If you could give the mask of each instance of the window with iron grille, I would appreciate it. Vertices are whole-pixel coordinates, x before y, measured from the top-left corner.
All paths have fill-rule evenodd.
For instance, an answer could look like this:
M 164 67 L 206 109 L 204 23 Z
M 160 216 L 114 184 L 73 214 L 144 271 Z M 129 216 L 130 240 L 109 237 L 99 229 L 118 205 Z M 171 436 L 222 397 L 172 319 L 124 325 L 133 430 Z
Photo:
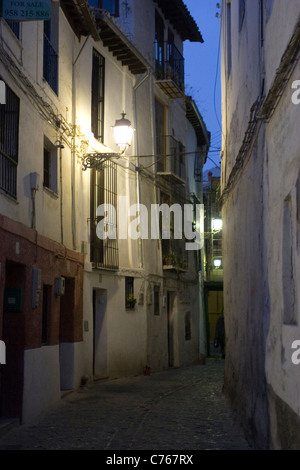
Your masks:
M 95 169 L 91 171 L 90 204 L 90 261 L 95 263 L 95 267 L 111 269 L 117 269 L 119 264 L 118 255 L 118 243 L 117 236 L 114 238 L 108 236 L 100 238 L 97 235 L 97 224 L 103 220 L 104 216 L 97 216 L 96 213 L 98 207 L 103 204 L 108 204 L 115 210 L 115 216 L 117 216 L 117 170 L 115 162 L 108 162 L 99 170 Z M 106 214 L 106 218 L 107 224 L 117 234 L 116 218 L 109 209 Z
M 156 78 L 160 79 L 164 79 L 164 64 L 165 60 L 164 41 L 164 22 L 162 18 L 156 10 L 155 13 L 155 62 Z
M 58 189 L 57 184 L 57 149 L 45 136 L 44 141 L 44 157 L 43 164 L 44 162 L 43 169 L 43 187 L 47 188 L 56 193 L 57 193 Z
M 186 341 L 191 340 L 191 312 L 189 311 L 187 312 L 186 312 L 184 317 L 185 325 L 185 339 Z
M 119 0 L 89 0 L 88 2 L 92 7 L 106 10 L 107 11 L 113 16 L 119 16 Z
M 43 285 L 43 293 L 42 314 L 42 344 L 47 344 L 48 342 L 49 317 L 49 315 L 51 311 L 51 286 L 49 285 Z
M 0 188 L 6 193 L 15 198 L 17 195 L 17 176 L 18 154 L 19 126 L 19 99 L 11 89 L 6 84 L 6 104 L 1 104 L 0 107 Z
M 154 286 L 154 315 L 160 315 L 160 287 L 158 286 Z
M 95 138 L 102 142 L 104 141 L 104 90 L 105 68 L 105 59 L 94 48 L 93 53 L 92 76 L 92 86 L 91 109 L 91 130 L 93 133 Z
M 156 171 L 161 172 L 166 171 L 166 142 L 164 137 L 165 135 L 166 111 L 165 106 L 159 101 L 155 98 L 155 120 L 156 142 Z
M 58 94 L 58 52 L 57 54 L 58 46 L 58 14 L 57 7 L 52 3 L 52 15 L 51 20 L 44 21 L 44 38 L 43 65 L 43 78 L 47 81 L 49 85 L 56 94 Z

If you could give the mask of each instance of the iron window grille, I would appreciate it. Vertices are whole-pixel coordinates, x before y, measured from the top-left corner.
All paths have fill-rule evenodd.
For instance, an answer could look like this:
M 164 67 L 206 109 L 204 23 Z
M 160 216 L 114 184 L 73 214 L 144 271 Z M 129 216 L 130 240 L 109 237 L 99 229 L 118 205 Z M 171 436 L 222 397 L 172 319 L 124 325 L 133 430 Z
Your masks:
M 170 173 L 174 175 L 180 179 L 180 180 L 185 181 L 186 177 L 185 156 L 185 147 L 181 142 L 176 140 L 173 136 L 161 135 L 157 137 L 157 148 L 164 153 L 162 155 L 158 153 L 156 164 L 156 169 L 157 173 Z
M 154 286 L 154 315 L 160 315 L 160 286 Z
M 125 308 L 128 309 L 134 309 L 135 304 L 134 291 L 134 277 L 130 277 L 128 276 L 126 277 L 125 278 Z
M 90 261 L 95 264 L 95 268 L 118 269 L 119 264 L 118 245 L 117 236 L 113 238 L 99 238 L 96 231 L 98 223 L 102 221 L 105 216 L 96 216 L 97 207 L 103 204 L 109 204 L 115 208 L 115 214 L 117 219 L 117 168 L 115 163 L 109 161 L 99 170 L 95 169 L 91 170 L 91 177 L 90 218 Z M 117 235 L 117 227 L 116 222 L 109 212 L 107 216 L 112 227 Z
M 17 176 L 18 154 L 19 128 L 19 99 L 10 88 L 6 84 L 6 104 L 0 105 L 0 188 L 6 193 L 15 198 L 17 195 Z

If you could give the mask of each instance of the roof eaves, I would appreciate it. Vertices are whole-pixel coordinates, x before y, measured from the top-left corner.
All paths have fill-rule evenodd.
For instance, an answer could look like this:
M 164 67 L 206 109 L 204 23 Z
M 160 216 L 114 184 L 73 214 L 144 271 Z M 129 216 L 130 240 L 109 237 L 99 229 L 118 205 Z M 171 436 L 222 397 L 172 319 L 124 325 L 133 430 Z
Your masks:
M 104 46 L 108 48 L 116 58 L 122 62 L 122 65 L 128 65 L 129 70 L 134 74 L 140 74 L 152 69 L 150 65 L 142 54 L 122 31 L 111 16 L 106 11 L 98 9 L 93 9 L 93 13 L 95 18 L 97 30 L 101 40 L 102 40 Z
M 67 19 L 76 35 L 80 38 L 80 36 L 87 36 L 91 35 L 95 41 L 101 40 L 97 31 L 94 19 L 87 1 L 85 0 L 60 0 L 60 5 Z
M 192 42 L 204 42 L 202 35 L 198 28 L 197 24 L 186 6 L 182 0 L 154 0 L 164 14 L 165 18 L 169 20 L 183 40 L 189 40 Z
M 210 133 L 207 129 L 201 114 L 200 113 L 197 106 L 191 96 L 185 96 L 186 110 L 186 114 L 187 118 L 190 122 L 194 128 L 197 136 L 198 143 L 205 144 L 209 147 L 210 145 Z

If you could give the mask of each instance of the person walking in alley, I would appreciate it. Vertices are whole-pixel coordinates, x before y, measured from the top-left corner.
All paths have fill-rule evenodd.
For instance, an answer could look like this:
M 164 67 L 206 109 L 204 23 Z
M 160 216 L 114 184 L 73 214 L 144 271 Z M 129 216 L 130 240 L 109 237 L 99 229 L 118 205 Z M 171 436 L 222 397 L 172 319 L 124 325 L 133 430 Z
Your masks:
M 223 360 L 225 357 L 225 326 L 224 317 L 224 313 L 222 310 L 222 314 L 218 317 L 215 330 L 215 337 L 214 341 L 215 347 L 221 346 L 220 347 Z

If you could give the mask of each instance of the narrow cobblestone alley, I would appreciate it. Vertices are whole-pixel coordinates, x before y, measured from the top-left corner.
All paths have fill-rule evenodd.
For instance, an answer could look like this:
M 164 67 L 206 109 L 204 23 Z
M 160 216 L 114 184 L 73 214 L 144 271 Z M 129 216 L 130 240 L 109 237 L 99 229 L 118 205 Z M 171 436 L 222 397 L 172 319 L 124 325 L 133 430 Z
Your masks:
M 0 450 L 107 450 L 129 450 L 133 451 L 146 450 L 245 450 L 250 449 L 241 430 L 236 424 L 222 392 L 224 361 L 218 358 L 208 358 L 205 365 L 196 365 L 184 368 L 175 368 L 145 376 L 138 376 L 106 381 L 99 381 L 64 396 L 58 406 L 52 408 L 37 421 L 29 425 L 22 425 L 14 428 L 0 438 Z

